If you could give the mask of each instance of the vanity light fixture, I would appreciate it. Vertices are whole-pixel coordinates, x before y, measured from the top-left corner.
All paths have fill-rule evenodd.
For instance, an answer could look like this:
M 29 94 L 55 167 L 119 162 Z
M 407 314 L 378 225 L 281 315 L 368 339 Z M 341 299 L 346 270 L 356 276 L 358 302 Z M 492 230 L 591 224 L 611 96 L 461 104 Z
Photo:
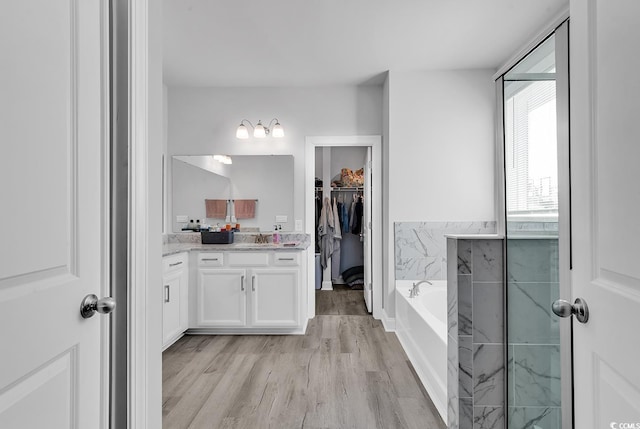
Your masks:
M 253 136 L 256 138 L 264 138 L 270 134 L 275 138 L 280 138 L 284 137 L 284 130 L 282 126 L 276 117 L 270 121 L 268 126 L 263 125 L 259 119 L 258 123 L 254 126 L 248 119 L 243 119 L 238 127 L 236 131 L 236 137 L 239 139 L 248 139 L 249 133 L 247 128 L 244 123 L 248 123 L 253 130 Z M 272 129 L 270 126 L 275 122 Z

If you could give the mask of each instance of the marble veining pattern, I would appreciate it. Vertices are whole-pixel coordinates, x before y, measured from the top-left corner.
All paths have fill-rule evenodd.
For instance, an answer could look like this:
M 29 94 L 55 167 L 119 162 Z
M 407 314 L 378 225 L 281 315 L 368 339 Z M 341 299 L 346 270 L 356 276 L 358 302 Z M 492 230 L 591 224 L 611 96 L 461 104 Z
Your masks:
M 458 275 L 457 283 L 458 285 L 458 335 L 473 335 L 472 321 L 473 313 L 472 305 L 473 301 L 472 294 L 472 288 L 471 275 Z
M 504 335 L 503 286 L 501 282 L 473 283 L 473 290 L 472 319 L 473 343 L 503 343 Z
M 502 281 L 503 273 L 503 256 L 502 247 L 503 245 L 501 240 L 478 240 L 473 242 L 472 254 L 473 266 L 473 282 L 495 282 Z
M 504 349 L 503 345 L 485 344 L 473 344 L 473 373 L 474 395 L 474 406 L 478 405 L 501 406 L 504 400 Z
M 473 429 L 504 429 L 504 407 L 481 407 L 475 406 L 473 410 L 474 415 L 473 422 Z
M 472 270 L 472 241 L 466 240 L 458 240 L 457 264 L 458 274 L 471 274 Z
M 421 279 L 446 280 L 447 276 L 447 259 L 445 234 L 457 233 L 462 234 L 490 234 L 496 232 L 496 222 L 484 222 L 472 221 L 470 222 L 395 222 L 395 268 L 396 279 L 406 279 L 410 280 Z
M 559 282 L 558 251 L 558 239 L 508 239 L 506 244 L 508 256 L 507 263 L 508 281 L 513 282 Z
M 560 345 L 528 345 L 522 346 L 514 345 L 513 363 L 514 377 L 514 405 L 521 406 L 560 406 L 561 399 L 560 378 Z
M 458 348 L 457 335 L 455 339 L 448 335 L 447 352 L 447 405 L 447 427 L 450 429 L 457 429 L 459 426 L 458 415 L 459 411 L 458 390 Z
M 448 279 L 448 309 L 449 341 L 456 344 L 456 349 L 448 348 L 448 368 L 451 374 L 448 380 L 449 403 L 458 403 L 458 426 L 451 427 L 482 429 L 503 429 L 505 423 L 504 400 L 504 380 L 505 374 L 503 336 L 503 297 L 504 293 L 503 272 L 503 240 L 496 238 L 484 238 L 452 237 L 447 240 L 448 261 L 453 262 L 447 267 Z M 453 329 L 457 321 L 457 330 Z
M 508 391 L 509 407 L 508 412 L 510 427 L 560 429 L 561 384 L 560 371 L 560 319 L 551 312 L 551 303 L 559 297 L 558 239 L 554 238 L 534 238 L 535 235 L 554 235 L 544 233 L 543 229 L 553 230 L 553 225 L 520 225 L 522 233 L 529 238 L 509 238 L 507 242 L 508 258 L 508 292 L 509 330 L 508 334 L 509 350 L 508 362 L 509 380 Z
M 508 310 L 509 314 L 508 336 L 511 343 L 554 344 L 560 344 L 559 324 L 561 320 L 551 312 L 552 302 L 559 298 L 559 283 L 518 283 L 510 282 L 508 286 L 509 300 Z
M 537 427 L 547 429 L 561 429 L 561 409 L 557 407 L 509 407 L 508 413 L 510 426 L 516 428 L 523 428 L 532 429 Z
M 458 287 L 457 276 L 450 276 L 450 280 L 447 281 L 447 335 L 457 338 L 458 334 Z
M 473 361 L 472 357 L 473 351 L 472 338 L 469 336 L 460 336 L 458 344 L 459 370 L 459 385 L 458 394 L 460 398 L 472 398 L 474 390 L 473 387 Z
M 473 415 L 474 409 L 472 401 L 472 398 L 461 398 L 459 401 L 460 418 L 459 419 L 459 429 L 473 429 Z

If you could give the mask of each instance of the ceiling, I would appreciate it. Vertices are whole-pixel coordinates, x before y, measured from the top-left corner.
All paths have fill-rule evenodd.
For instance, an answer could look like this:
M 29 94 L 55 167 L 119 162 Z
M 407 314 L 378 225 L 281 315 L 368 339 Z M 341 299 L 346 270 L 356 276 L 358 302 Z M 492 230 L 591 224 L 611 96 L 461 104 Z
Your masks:
M 168 85 L 233 87 L 252 86 L 319 86 L 330 85 L 379 84 L 383 73 L 388 70 L 406 71 L 485 68 L 496 69 L 524 45 L 562 10 L 568 7 L 568 0 L 163 0 L 164 64 L 164 80 Z

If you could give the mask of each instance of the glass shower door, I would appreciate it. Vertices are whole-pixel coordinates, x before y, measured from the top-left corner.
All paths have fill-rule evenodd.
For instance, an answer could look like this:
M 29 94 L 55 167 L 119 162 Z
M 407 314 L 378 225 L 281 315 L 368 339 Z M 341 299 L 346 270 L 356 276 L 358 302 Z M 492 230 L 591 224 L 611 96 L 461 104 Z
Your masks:
M 561 268 L 565 261 L 561 254 L 567 250 L 564 242 L 570 231 L 564 229 L 563 217 L 565 190 L 568 186 L 568 160 L 563 151 L 568 142 L 564 135 L 564 85 L 563 78 L 565 59 L 558 61 L 558 55 L 564 55 L 564 49 L 557 50 L 558 37 L 552 34 L 503 76 L 504 144 L 506 217 L 506 309 L 507 359 L 508 363 L 507 384 L 507 427 L 511 429 L 559 429 L 563 427 L 563 397 L 561 364 L 563 353 L 562 344 L 570 345 L 561 341 L 559 318 L 552 313 L 551 304 L 560 296 Z

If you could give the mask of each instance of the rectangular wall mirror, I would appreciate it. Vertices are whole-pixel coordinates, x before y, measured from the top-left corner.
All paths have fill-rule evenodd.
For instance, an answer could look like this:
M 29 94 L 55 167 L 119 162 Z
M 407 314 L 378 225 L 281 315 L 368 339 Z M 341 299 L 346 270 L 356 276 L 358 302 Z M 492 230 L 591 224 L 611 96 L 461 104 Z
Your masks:
M 242 229 L 257 228 L 261 231 L 271 231 L 276 223 L 282 225 L 282 231 L 292 231 L 294 223 L 293 193 L 294 164 L 292 155 L 231 155 L 231 164 L 224 164 L 214 159 L 214 155 L 177 155 L 172 157 L 171 172 L 171 224 L 174 232 L 181 232 L 191 218 L 210 225 L 225 224 L 225 218 L 206 218 L 205 200 L 256 200 L 255 218 L 237 219 Z M 276 217 L 286 217 L 286 221 L 276 222 Z M 183 222 L 185 215 L 187 222 Z

